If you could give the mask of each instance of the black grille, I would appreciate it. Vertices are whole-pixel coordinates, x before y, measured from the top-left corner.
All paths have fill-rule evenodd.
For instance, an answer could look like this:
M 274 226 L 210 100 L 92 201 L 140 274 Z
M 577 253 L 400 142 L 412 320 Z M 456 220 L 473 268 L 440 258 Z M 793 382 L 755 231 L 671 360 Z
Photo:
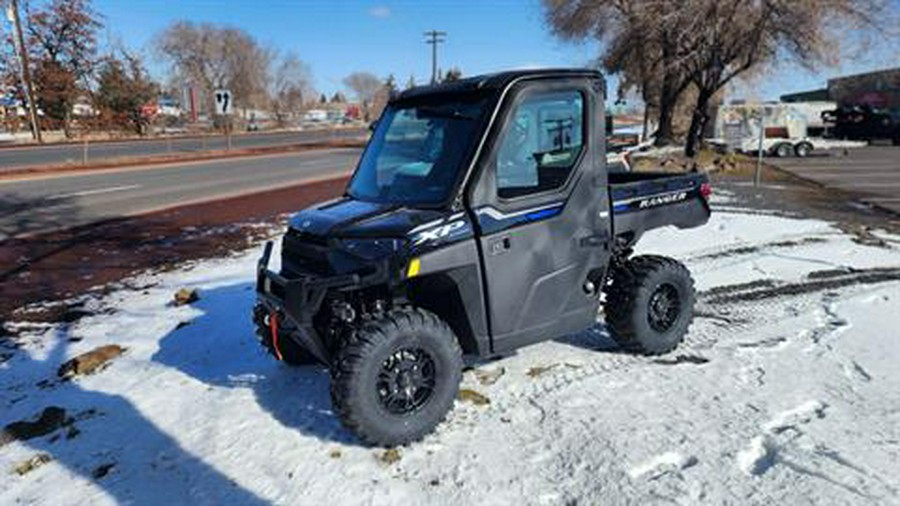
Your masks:
M 285 275 L 294 276 L 304 274 L 314 274 L 327 275 L 334 274 L 328 256 L 329 250 L 327 238 L 290 229 L 284 237 L 282 247 L 282 270 Z

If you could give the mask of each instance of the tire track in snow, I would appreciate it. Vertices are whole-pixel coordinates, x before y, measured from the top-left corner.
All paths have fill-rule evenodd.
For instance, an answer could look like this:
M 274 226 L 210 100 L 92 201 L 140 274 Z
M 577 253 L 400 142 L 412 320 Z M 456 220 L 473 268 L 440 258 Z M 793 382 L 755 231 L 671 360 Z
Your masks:
M 815 271 L 809 274 L 804 280 L 797 282 L 779 282 L 771 280 L 760 280 L 744 284 L 718 287 L 699 294 L 699 299 L 711 305 L 744 302 L 755 302 L 782 297 L 808 294 L 858 285 L 866 285 L 896 281 L 900 281 L 900 268 L 894 267 L 877 267 L 864 269 L 831 270 Z

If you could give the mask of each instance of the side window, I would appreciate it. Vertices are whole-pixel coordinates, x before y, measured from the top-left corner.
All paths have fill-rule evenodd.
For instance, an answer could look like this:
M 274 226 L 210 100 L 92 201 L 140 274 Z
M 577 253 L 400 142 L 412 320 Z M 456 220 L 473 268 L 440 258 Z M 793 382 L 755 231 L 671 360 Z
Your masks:
M 495 161 L 496 184 L 499 197 L 508 199 L 542 192 L 558 188 L 566 182 L 581 152 L 583 145 L 583 98 L 581 93 L 573 90 L 536 93 L 526 97 L 509 116 L 509 123 L 501 138 Z

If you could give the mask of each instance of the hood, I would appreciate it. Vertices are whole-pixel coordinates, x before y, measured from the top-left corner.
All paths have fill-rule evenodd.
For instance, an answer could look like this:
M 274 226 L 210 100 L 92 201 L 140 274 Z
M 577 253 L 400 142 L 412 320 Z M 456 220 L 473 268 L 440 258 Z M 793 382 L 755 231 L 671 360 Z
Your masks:
M 299 212 L 292 217 L 289 223 L 291 228 L 306 234 L 338 238 L 404 238 L 409 231 L 422 224 L 440 218 L 446 214 L 440 210 L 426 209 L 416 209 L 390 204 L 360 201 L 347 197 L 316 205 Z

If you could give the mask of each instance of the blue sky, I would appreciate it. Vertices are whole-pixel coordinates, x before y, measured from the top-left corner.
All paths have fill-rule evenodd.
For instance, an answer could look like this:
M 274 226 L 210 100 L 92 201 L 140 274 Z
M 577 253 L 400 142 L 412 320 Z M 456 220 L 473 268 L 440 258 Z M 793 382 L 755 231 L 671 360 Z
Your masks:
M 457 66 L 467 75 L 525 66 L 575 66 L 587 64 L 597 55 L 597 43 L 575 44 L 563 43 L 550 36 L 543 23 L 539 0 L 430 1 L 376 2 L 345 0 L 186 0 L 174 1 L 148 0 L 94 0 L 96 10 L 105 16 L 107 36 L 143 50 L 154 73 L 161 74 L 165 68 L 150 57 L 152 38 L 174 20 L 206 21 L 243 28 L 264 44 L 277 48 L 294 50 L 312 69 L 317 90 L 330 94 L 343 87 L 341 80 L 350 72 L 364 70 L 383 77 L 392 72 L 402 85 L 412 74 L 420 84 L 430 78 L 430 48 L 424 42 L 423 32 L 434 28 L 448 32 L 447 42 L 440 46 L 440 67 Z M 900 52 L 895 41 L 893 45 L 881 44 L 857 58 L 846 60 L 840 65 L 812 73 L 784 65 L 749 85 L 738 85 L 733 93 L 769 99 L 783 93 L 821 87 L 829 77 L 900 65 Z

